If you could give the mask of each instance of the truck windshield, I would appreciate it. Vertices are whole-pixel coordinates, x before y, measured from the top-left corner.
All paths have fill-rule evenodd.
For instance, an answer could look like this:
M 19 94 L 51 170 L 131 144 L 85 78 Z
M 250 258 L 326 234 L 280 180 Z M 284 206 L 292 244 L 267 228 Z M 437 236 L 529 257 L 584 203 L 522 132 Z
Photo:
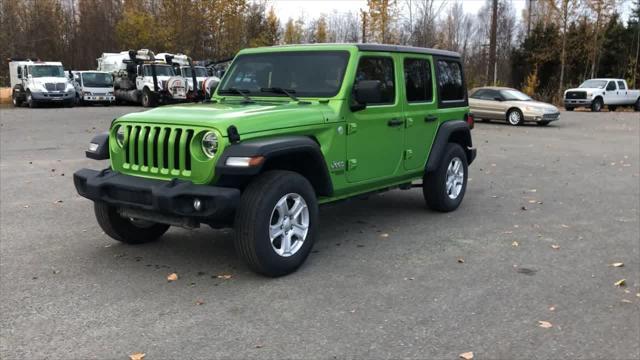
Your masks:
M 113 87 L 113 80 L 111 74 L 101 73 L 82 73 L 83 85 L 85 87 Z
M 175 76 L 174 68 L 169 65 L 154 65 L 156 70 L 156 76 Z M 145 65 L 144 68 L 144 76 L 152 76 L 152 70 L 150 65 Z
M 500 93 L 504 99 L 504 100 L 509 101 L 528 101 L 532 100 L 529 96 L 519 91 L 515 90 L 501 90 Z
M 58 65 L 34 65 L 29 67 L 29 73 L 34 77 L 65 77 L 64 70 L 62 66 Z
M 207 77 L 207 72 L 206 68 L 202 67 L 194 67 L 195 76 L 198 77 Z M 183 76 L 188 78 L 192 77 L 191 67 L 184 67 L 182 68 Z
M 583 88 L 597 88 L 604 89 L 608 81 L 604 80 L 588 80 L 584 82 L 578 87 Z
M 345 51 L 306 51 L 302 52 L 277 52 L 254 54 L 247 54 L 238 56 L 225 75 L 225 79 L 219 93 L 232 93 L 232 89 L 239 89 L 252 96 L 288 96 L 284 94 L 266 90 L 276 88 L 286 89 L 298 97 L 331 97 L 337 94 L 341 86 L 349 57 L 349 53 Z

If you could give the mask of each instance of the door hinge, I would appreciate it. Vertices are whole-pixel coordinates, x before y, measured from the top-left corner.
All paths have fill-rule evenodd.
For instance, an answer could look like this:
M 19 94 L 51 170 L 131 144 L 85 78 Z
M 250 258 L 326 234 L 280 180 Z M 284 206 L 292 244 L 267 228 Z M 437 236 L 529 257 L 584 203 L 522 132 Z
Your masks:
M 349 135 L 355 133 L 357 130 L 357 124 L 355 123 L 349 123 L 347 126 L 347 135 Z
M 349 171 L 353 170 L 357 167 L 357 163 L 358 165 L 357 159 L 353 158 L 355 159 L 349 159 L 347 165 L 347 171 Z
M 409 127 L 413 126 L 414 122 L 415 121 L 411 118 L 406 118 L 405 124 L 405 128 L 409 128 Z
M 406 149 L 404 152 L 404 159 L 407 160 L 412 158 L 413 156 L 413 151 L 410 149 Z

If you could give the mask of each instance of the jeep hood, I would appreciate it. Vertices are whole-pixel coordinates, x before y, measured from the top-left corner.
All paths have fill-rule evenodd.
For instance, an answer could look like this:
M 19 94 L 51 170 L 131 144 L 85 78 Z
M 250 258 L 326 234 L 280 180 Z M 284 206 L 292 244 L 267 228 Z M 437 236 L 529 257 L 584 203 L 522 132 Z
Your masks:
M 236 127 L 240 135 L 250 133 L 324 123 L 323 109 L 327 109 L 327 105 L 314 103 L 303 105 L 292 102 L 263 102 L 248 104 L 226 102 L 224 103 L 185 104 L 161 107 L 143 112 L 128 114 L 116 120 L 135 123 L 164 124 L 217 128 L 225 137 L 227 128 L 232 125 Z

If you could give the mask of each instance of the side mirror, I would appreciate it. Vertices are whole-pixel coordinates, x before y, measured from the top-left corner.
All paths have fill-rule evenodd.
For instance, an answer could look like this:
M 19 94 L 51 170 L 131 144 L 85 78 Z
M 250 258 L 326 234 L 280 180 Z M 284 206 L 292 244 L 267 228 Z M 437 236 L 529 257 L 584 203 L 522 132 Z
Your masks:
M 68 78 L 71 80 L 75 79 L 74 78 L 74 77 L 73 73 L 69 70 L 68 74 Z
M 355 112 L 356 111 L 364 110 L 367 104 L 376 103 L 380 103 L 382 99 L 381 81 L 377 80 L 363 80 L 358 82 L 354 85 L 353 92 L 353 98 L 356 103 L 351 106 L 351 110 Z
M 501 101 L 499 102 L 503 101 L 501 97 L 494 97 L 495 102 L 496 101 Z

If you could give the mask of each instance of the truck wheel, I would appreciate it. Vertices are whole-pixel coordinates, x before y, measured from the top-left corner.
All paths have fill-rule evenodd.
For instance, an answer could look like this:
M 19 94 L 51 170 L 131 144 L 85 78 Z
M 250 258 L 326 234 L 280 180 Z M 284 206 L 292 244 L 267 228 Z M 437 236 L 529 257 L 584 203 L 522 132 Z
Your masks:
M 124 218 L 118 213 L 116 208 L 101 202 L 94 202 L 94 210 L 97 221 L 104 232 L 113 239 L 129 244 L 140 244 L 154 241 L 160 237 L 168 230 L 170 226 L 166 224 L 155 223 L 147 221 Z
M 142 93 L 142 97 L 141 101 L 143 107 L 154 107 L 157 105 L 154 96 L 148 88 L 145 88 Z
M 294 271 L 305 261 L 313 245 L 318 219 L 318 206 L 314 190 L 306 178 L 294 172 L 277 170 L 267 172 L 261 175 L 248 186 L 242 195 L 235 219 L 235 229 L 236 233 L 235 246 L 238 254 L 253 271 L 271 277 L 286 275 Z
M 12 103 L 14 107 L 21 107 L 23 102 L 16 93 L 15 89 L 12 93 Z
M 455 143 L 448 143 L 439 167 L 435 171 L 425 174 L 423 178 L 423 194 L 427 205 L 430 209 L 442 212 L 449 212 L 458 208 L 465 194 L 467 182 L 467 171 L 468 167 L 466 154 L 461 146 Z
M 524 121 L 524 118 L 522 112 L 518 109 L 511 109 L 507 114 L 507 120 L 510 125 L 517 126 L 522 125 Z
M 37 103 L 33 100 L 31 93 L 29 90 L 27 90 L 26 101 L 28 107 L 31 108 L 35 108 L 37 107 Z
M 565 110 L 568 111 L 572 111 L 575 109 L 572 107 L 565 107 Z
M 592 102 L 591 107 L 591 111 L 594 112 L 600 112 L 603 106 L 603 102 L 601 98 L 597 98 Z
M 611 112 L 615 112 L 617 108 L 617 106 L 614 106 L 610 105 L 609 104 L 608 109 Z
M 640 111 L 640 99 L 639 97 L 635 103 L 634 108 L 635 111 Z

